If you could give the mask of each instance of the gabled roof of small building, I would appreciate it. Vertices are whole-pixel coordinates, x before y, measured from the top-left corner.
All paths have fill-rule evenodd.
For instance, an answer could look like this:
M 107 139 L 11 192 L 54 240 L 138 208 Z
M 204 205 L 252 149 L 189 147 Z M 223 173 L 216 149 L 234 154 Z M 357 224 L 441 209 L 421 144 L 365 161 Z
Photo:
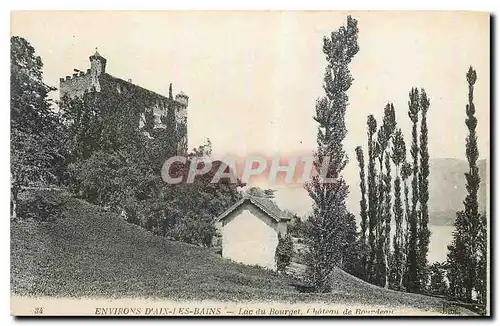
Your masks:
M 287 221 L 291 219 L 290 217 L 286 216 L 283 212 L 273 201 L 268 198 L 253 196 L 245 194 L 242 199 L 241 199 L 228 209 L 219 216 L 216 220 L 217 222 L 221 221 L 227 217 L 232 212 L 246 202 L 249 202 L 256 206 L 277 222 Z

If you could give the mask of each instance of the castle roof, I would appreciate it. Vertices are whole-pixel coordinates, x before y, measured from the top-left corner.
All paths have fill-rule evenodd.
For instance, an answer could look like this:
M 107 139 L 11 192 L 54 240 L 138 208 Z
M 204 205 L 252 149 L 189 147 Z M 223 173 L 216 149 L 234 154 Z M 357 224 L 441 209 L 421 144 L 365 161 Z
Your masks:
M 90 59 L 94 58 L 101 59 L 105 61 L 107 60 L 96 50 L 96 52 L 88 58 Z

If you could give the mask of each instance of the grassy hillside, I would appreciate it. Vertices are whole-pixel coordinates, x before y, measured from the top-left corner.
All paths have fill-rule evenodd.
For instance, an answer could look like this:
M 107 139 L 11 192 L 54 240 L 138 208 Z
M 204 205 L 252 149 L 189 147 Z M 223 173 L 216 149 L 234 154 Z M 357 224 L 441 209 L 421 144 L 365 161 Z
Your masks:
M 442 304 L 440 299 L 382 289 L 359 280 L 339 270 L 334 272 L 333 292 L 328 294 L 303 294 L 297 292 L 287 279 L 264 269 L 233 263 L 218 256 L 210 250 L 168 240 L 155 236 L 141 228 L 127 223 L 116 216 L 80 200 L 70 198 L 63 206 L 62 217 L 52 222 L 38 222 L 31 220 L 11 221 L 11 288 L 13 293 L 20 295 L 41 295 L 63 297 L 89 297 L 93 296 L 113 298 L 126 297 L 161 298 L 176 300 L 194 299 L 192 300 L 213 299 L 232 301 L 254 300 L 307 301 L 319 301 L 348 304 L 352 303 L 378 305 L 396 308 L 416 308 L 425 310 L 440 311 Z

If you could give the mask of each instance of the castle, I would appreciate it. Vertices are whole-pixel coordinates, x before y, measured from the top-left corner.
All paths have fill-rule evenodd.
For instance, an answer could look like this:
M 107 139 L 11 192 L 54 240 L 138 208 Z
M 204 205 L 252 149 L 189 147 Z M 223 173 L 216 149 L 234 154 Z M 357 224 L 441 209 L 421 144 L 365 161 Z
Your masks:
M 188 96 L 181 91 L 173 99 L 171 83 L 169 90 L 169 96 L 165 96 L 136 85 L 130 80 L 126 81 L 111 75 L 106 72 L 107 59 L 101 56 L 97 51 L 89 57 L 90 63 L 90 68 L 85 71 L 75 69 L 73 74 L 64 78 L 60 78 L 59 93 L 61 99 L 66 96 L 71 97 L 81 97 L 86 93 L 94 90 L 107 97 L 118 98 L 132 104 L 139 114 L 137 118 L 139 130 L 145 127 L 147 114 L 154 116 L 154 128 L 167 128 L 161 118 L 166 117 L 169 111 L 175 115 L 175 129 L 180 132 L 176 133 L 184 136 L 178 140 L 178 151 L 182 153 L 187 151 L 187 116 Z

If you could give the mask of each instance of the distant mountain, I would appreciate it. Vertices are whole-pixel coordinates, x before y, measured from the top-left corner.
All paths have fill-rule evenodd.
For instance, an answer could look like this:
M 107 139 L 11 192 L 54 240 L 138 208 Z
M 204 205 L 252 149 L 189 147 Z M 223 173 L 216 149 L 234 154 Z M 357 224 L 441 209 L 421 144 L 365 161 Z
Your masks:
M 436 225 L 452 225 L 457 211 L 463 210 L 463 202 L 467 194 L 465 186 L 465 178 L 464 173 L 468 172 L 468 162 L 464 160 L 454 159 L 431 159 L 430 162 L 429 191 L 430 191 L 429 206 L 431 224 Z M 486 197 L 487 167 L 486 160 L 479 160 L 478 163 L 481 182 L 479 192 L 479 208 L 482 212 L 486 211 L 487 198 Z
M 467 194 L 465 186 L 465 177 L 464 173 L 468 171 L 468 163 L 466 160 L 454 159 L 443 159 L 439 158 L 430 160 L 430 168 L 429 185 L 430 196 L 429 201 L 430 223 L 437 226 L 448 225 L 452 226 L 457 211 L 463 210 L 463 202 Z M 305 217 L 311 210 L 312 201 L 303 187 L 295 187 L 293 188 L 284 188 L 279 190 L 276 195 L 277 202 L 282 208 L 286 208 Z M 355 164 L 351 164 L 349 174 L 346 179 L 350 186 L 350 193 L 347 202 L 347 206 L 350 211 L 354 213 L 359 223 L 360 217 L 359 213 L 360 209 L 359 201 L 361 197 L 359 186 L 359 176 L 358 168 Z M 481 212 L 486 211 L 486 202 L 487 163 L 484 159 L 478 161 L 479 168 L 479 172 L 481 180 L 479 192 L 479 207 Z M 411 186 L 409 183 L 410 189 L 410 199 L 411 197 Z

